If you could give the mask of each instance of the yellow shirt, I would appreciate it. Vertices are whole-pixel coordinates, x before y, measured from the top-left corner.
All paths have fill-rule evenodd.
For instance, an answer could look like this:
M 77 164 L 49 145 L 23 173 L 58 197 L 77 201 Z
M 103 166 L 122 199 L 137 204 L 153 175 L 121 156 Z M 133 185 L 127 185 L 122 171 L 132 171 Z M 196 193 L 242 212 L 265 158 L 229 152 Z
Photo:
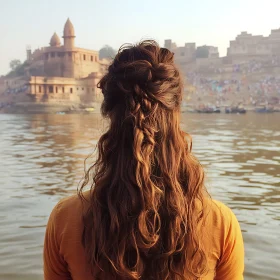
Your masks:
M 82 238 L 83 226 L 82 217 L 84 208 L 82 202 L 79 197 L 77 195 L 61 200 L 55 207 L 50 216 L 46 231 L 44 249 L 44 279 L 47 280 L 93 280 L 90 272 L 90 268 L 87 264 L 85 252 L 81 242 Z M 244 249 L 242 236 L 239 224 L 233 212 L 226 206 L 220 202 L 208 199 L 207 203 L 206 220 L 205 225 L 202 229 L 203 243 L 207 253 L 208 259 L 209 273 L 201 280 L 242 280 L 244 268 Z

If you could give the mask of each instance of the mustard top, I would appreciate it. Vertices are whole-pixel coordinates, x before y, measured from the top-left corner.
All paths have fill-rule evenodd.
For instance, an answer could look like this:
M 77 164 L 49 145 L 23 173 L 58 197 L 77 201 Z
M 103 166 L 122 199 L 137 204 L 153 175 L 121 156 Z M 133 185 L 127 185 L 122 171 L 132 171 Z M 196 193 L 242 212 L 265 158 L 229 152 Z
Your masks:
M 55 207 L 50 216 L 46 230 L 44 249 L 44 280 L 85 280 L 93 280 L 90 272 L 90 268 L 87 264 L 85 252 L 81 242 L 82 238 L 83 226 L 82 217 L 83 213 L 82 200 L 77 195 L 61 200 Z M 206 249 L 209 269 L 208 274 L 201 280 L 242 280 L 244 268 L 244 249 L 243 240 L 239 224 L 233 212 L 226 206 L 220 202 L 209 199 L 207 201 L 206 219 L 205 224 L 202 229 L 203 239 L 203 245 Z

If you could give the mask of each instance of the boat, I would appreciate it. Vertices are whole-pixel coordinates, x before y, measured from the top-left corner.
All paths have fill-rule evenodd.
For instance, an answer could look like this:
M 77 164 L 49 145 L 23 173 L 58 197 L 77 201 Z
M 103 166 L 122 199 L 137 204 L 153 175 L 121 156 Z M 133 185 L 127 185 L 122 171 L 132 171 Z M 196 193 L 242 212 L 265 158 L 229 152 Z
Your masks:
M 92 112 L 96 109 L 92 107 L 88 107 L 90 108 L 85 108 L 85 111 L 90 113 L 91 112 Z
M 228 114 L 245 114 L 246 112 L 247 111 L 243 108 L 237 107 L 226 107 L 225 109 L 225 113 Z
M 221 113 L 221 112 L 220 108 L 213 106 L 206 106 L 208 107 L 203 107 L 196 109 L 196 112 L 199 113 L 208 113 L 206 114 L 213 113 Z
M 270 107 L 259 107 L 255 109 L 255 112 L 260 113 L 273 113 L 274 111 L 274 109 Z

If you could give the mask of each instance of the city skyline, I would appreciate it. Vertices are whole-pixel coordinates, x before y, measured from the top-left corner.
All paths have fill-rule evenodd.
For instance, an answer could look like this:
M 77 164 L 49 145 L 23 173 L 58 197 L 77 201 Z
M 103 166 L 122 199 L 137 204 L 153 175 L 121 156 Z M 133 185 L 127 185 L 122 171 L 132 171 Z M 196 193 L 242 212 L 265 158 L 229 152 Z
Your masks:
M 269 0 L 256 3 L 252 0 L 246 0 L 246 4 L 239 0 L 233 1 L 211 0 L 213 1 L 203 0 L 199 3 L 187 3 L 183 0 L 165 1 L 156 1 L 150 2 L 146 0 L 141 1 L 141 5 L 122 0 L 117 3 L 111 0 L 99 1 L 78 1 L 62 0 L 58 2 L 51 0 L 33 0 L 25 1 L 13 0 L 6 2 L 0 0 L 2 4 L 0 15 L 0 32 L 3 37 L 0 47 L 0 75 L 6 74 L 9 70 L 9 62 L 13 59 L 24 61 L 26 54 L 25 49 L 29 44 L 32 49 L 48 46 L 51 36 L 55 32 L 62 38 L 62 25 L 69 16 L 75 26 L 77 38 L 76 37 L 77 46 L 95 50 L 99 50 L 105 43 L 116 49 L 124 43 L 134 43 L 142 39 L 151 38 L 157 40 L 162 46 L 165 39 L 172 39 L 180 47 L 186 42 L 195 42 L 197 46 L 204 45 L 218 46 L 221 57 L 225 55 L 230 41 L 243 31 L 257 35 L 267 36 L 272 29 L 280 28 L 280 22 L 277 13 L 280 4 L 275 0 Z

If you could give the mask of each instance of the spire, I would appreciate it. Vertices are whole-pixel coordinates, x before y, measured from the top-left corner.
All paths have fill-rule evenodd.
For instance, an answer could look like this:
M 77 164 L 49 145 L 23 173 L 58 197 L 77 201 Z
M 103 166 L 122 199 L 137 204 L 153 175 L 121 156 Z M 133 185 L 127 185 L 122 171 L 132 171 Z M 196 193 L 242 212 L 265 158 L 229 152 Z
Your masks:
M 64 38 L 69 37 L 75 37 L 75 33 L 73 24 L 72 23 L 69 18 L 68 18 L 64 26 L 64 30 L 63 35 Z
M 55 32 L 51 38 L 50 42 L 50 46 L 56 47 L 61 45 L 60 39 L 56 32 Z

